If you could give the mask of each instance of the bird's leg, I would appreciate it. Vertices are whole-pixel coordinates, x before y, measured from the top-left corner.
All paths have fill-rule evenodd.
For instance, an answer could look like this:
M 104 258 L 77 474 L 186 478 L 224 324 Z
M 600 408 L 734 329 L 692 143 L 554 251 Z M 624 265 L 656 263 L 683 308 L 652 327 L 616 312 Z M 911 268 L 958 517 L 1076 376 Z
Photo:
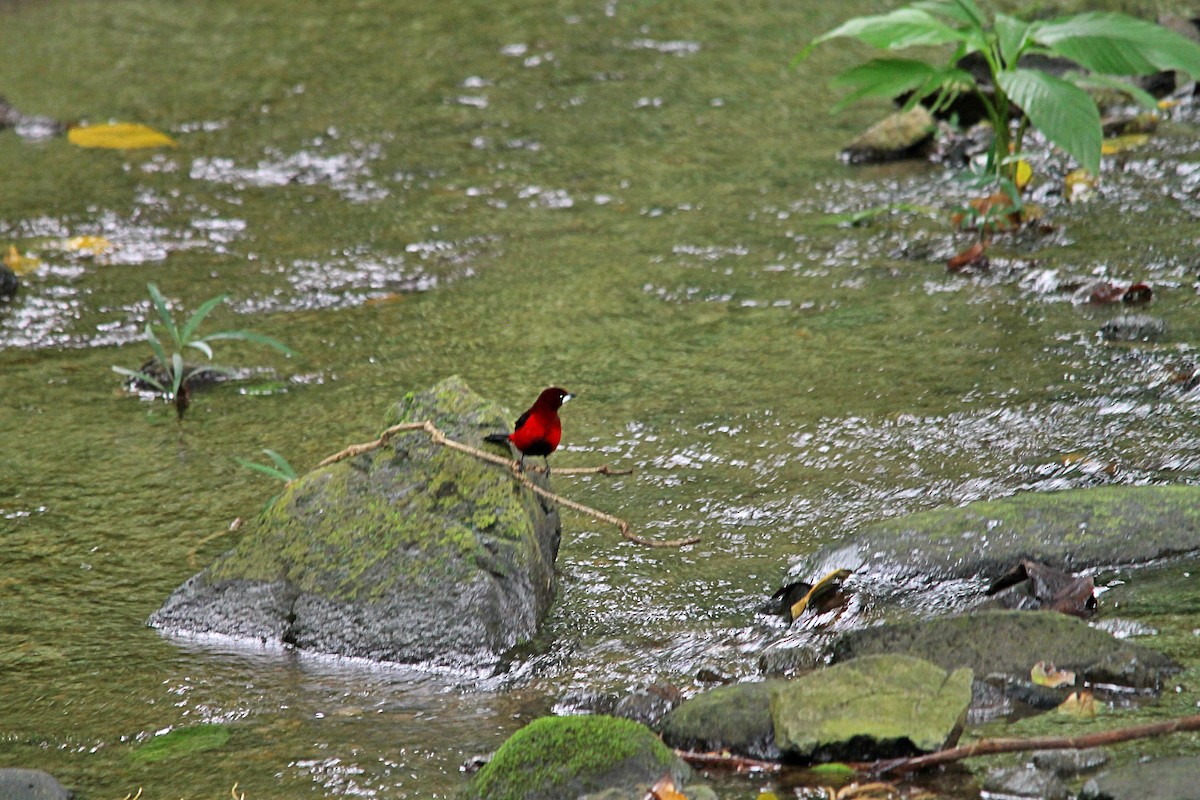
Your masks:
M 524 466 L 525 455 L 522 453 L 519 459 L 518 464 L 518 472 L 523 473 L 525 469 Z
M 550 469 L 547 456 L 543 456 L 544 464 L 544 471 L 547 478 L 549 477 L 550 473 Z

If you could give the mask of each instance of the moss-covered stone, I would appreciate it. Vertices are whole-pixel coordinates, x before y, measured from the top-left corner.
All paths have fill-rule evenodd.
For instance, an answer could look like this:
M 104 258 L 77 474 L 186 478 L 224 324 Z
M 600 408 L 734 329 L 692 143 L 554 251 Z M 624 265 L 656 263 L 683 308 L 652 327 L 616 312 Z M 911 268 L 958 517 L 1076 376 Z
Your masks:
M 150 620 L 155 626 L 284 642 L 317 651 L 399 662 L 432 661 L 461 665 L 485 662 L 532 636 L 554 595 L 554 569 L 560 533 L 556 509 L 514 482 L 508 471 L 432 442 L 425 430 L 399 433 L 385 446 L 313 471 L 290 483 L 235 547 L 178 590 Z M 407 395 L 388 412 L 388 424 L 432 420 L 449 438 L 483 448 L 483 436 L 510 426 L 508 411 L 475 395 L 462 380 L 454 376 L 424 392 Z
M 1059 670 L 1069 670 L 1091 683 L 1154 690 L 1180 669 L 1165 655 L 1139 644 L 1121 640 L 1078 619 L 1061 614 L 1014 611 L 991 611 L 865 628 L 844 634 L 832 644 L 833 661 L 844 661 L 884 653 L 897 653 L 926 658 L 944 669 L 971 668 L 979 677 L 1001 675 L 1016 679 L 1028 679 L 1032 666 L 1040 661 L 1054 664 Z
M 633 721 L 607 716 L 576 716 L 572 717 L 544 717 L 536 720 L 510 737 L 470 783 L 463 795 L 465 800 L 560 800 L 609 789 L 637 789 L 643 794 L 666 771 L 673 771 L 677 785 L 682 785 L 686 767 L 658 738 L 650 729 Z
M 929 662 L 908 656 L 884 655 L 858 659 L 819 670 L 790 681 L 776 682 L 770 691 L 770 708 L 778 748 L 786 755 L 806 760 L 842 759 L 865 760 L 910 754 L 915 751 L 933 751 L 956 739 L 971 699 L 972 672 L 967 668 L 948 672 Z
M 662 730 L 663 740 L 673 747 L 704 752 L 725 750 L 750 757 L 771 760 L 779 757 L 770 711 L 770 695 L 773 688 L 784 685 L 786 681 L 769 680 L 761 682 L 742 683 L 719 687 L 692 697 L 670 712 L 664 720 Z

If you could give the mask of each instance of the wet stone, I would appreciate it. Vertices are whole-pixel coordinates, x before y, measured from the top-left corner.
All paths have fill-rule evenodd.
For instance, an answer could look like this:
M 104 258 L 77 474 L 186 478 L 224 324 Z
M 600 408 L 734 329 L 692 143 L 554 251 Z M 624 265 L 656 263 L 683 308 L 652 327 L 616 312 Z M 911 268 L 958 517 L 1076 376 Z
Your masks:
M 1193 755 L 1140 762 L 1109 770 L 1087 781 L 1079 796 L 1080 800 L 1200 800 L 1200 756 Z
M 20 768 L 1 768 L 0 773 L 0 797 L 4 800 L 69 800 L 73 794 L 62 786 L 58 780 L 48 773 L 41 770 Z
M 983 781 L 983 789 L 987 796 L 998 798 L 1040 798 L 1046 800 L 1066 800 L 1070 794 L 1068 787 L 1051 771 L 1045 771 L 1026 765 L 1012 768 L 1000 768 L 989 770 Z
M 1035 751 L 1032 755 L 1033 764 L 1041 769 L 1051 771 L 1060 776 L 1073 776 L 1096 769 L 1106 763 L 1109 757 L 1106 749 L 1099 747 L 1080 749 L 1047 750 Z
M 683 702 L 663 719 L 662 734 L 664 742 L 673 747 L 703 752 L 727 750 L 736 754 L 773 761 L 779 757 L 770 711 L 770 695 L 772 688 L 784 682 L 767 680 L 763 682 L 731 684 L 706 691 Z
M 1105 322 L 1101 327 L 1100 331 L 1103 338 L 1110 341 L 1154 341 L 1162 338 L 1166 332 L 1166 322 L 1158 317 L 1142 314 L 1132 314 L 1119 316 Z

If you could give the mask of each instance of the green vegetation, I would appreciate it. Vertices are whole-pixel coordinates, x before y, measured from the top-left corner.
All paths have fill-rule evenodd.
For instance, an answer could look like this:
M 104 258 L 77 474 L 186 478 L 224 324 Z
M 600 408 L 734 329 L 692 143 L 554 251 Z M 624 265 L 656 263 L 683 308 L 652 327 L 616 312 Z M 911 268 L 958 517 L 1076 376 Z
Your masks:
M 177 325 L 165 298 L 153 282 L 147 286 L 155 310 L 159 318 L 158 323 L 147 321 L 144 336 L 155 357 L 138 371 L 114 365 L 113 371 L 150 386 L 159 391 L 174 404 L 178 418 L 182 419 L 190 401 L 189 381 L 201 373 L 229 373 L 227 369 L 211 365 L 189 366 L 184 363 L 183 351 L 192 348 L 202 353 L 211 361 L 213 354 L 211 342 L 219 340 L 242 340 L 267 345 L 287 355 L 293 355 L 292 351 L 280 342 L 270 337 L 247 330 L 220 331 L 200 336 L 197 330 L 205 318 L 226 299 L 225 295 L 216 296 L 204 302 L 181 327 Z M 172 348 L 169 357 L 161 337 L 156 331 L 157 326 L 164 330 Z
M 1031 23 L 998 11 L 990 21 L 973 0 L 924 0 L 884 14 L 855 17 L 814 40 L 801 54 L 802 59 L 815 45 L 837 38 L 853 38 L 887 51 L 919 46 L 954 45 L 947 63 L 938 67 L 916 59 L 878 58 L 836 75 L 834 83 L 850 91 L 841 105 L 868 97 L 896 97 L 910 91 L 909 107 L 931 96 L 934 110 L 946 108 L 958 95 L 973 94 L 979 100 L 995 132 L 987 169 L 994 178 L 1014 179 L 1016 160 L 1028 124 L 1034 127 L 1093 174 L 1099 174 L 1102 132 L 1098 108 L 1086 88 L 1116 87 L 1153 108 L 1155 99 L 1130 84 L 1108 77 L 1145 75 L 1164 70 L 1176 70 L 1200 77 L 1200 46 L 1161 26 L 1119 13 L 1091 12 Z M 1020 62 L 1026 54 L 1065 59 L 1081 68 L 1059 76 Z M 961 58 L 977 53 L 986 67 L 990 85 L 984 85 L 960 64 Z M 1012 107 L 1022 112 L 1014 134 Z
M 133 760 L 150 763 L 176 757 L 220 748 L 228 741 L 230 734 L 228 727 L 218 724 L 200 724 L 174 730 L 151 739 L 131 752 L 130 756 Z
M 648 728 L 630 720 L 605 716 L 576 716 L 572 717 L 541 717 L 513 734 L 474 778 L 465 796 L 498 800 L 537 800 L 550 797 L 570 797 L 622 783 L 618 776 L 642 776 L 651 780 L 672 767 L 676 756 Z

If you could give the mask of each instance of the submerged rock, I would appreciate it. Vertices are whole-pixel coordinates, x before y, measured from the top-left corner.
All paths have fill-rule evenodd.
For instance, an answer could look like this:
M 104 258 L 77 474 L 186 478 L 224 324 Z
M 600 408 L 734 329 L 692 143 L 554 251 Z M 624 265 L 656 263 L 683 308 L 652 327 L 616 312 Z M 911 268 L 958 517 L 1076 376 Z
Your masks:
M 735 754 L 766 760 L 777 760 L 781 754 L 775 743 L 775 730 L 771 719 L 770 698 L 772 689 L 784 685 L 787 681 L 766 681 L 728 685 L 703 692 L 683 702 L 662 721 L 662 739 L 672 747 L 703 752 L 727 750 Z
M 403 663 L 423 662 L 459 668 L 490 668 L 506 650 L 532 637 L 555 595 L 554 563 L 561 538 L 557 510 L 515 482 L 506 470 L 433 443 L 424 431 L 398 434 L 388 445 L 313 471 L 292 482 L 235 547 L 175 591 L 148 624 L 171 632 L 217 634 L 332 654 Z M 450 438 L 479 447 L 485 434 L 506 427 L 510 413 L 474 394 L 461 379 L 451 378 L 393 408 L 388 424 L 431 420 Z
M 777 746 L 784 755 L 809 760 L 865 760 L 903 756 L 936 750 L 954 743 L 960 733 L 971 698 L 972 673 L 969 669 L 945 670 L 923 659 L 897 655 L 884 655 L 857 659 L 812 672 L 791 681 L 773 683 L 770 692 L 770 705 Z
M 676 786 L 681 786 L 691 770 L 646 727 L 632 721 L 604 716 L 541 717 L 512 735 L 472 780 L 462 796 L 466 800 L 560 800 L 585 796 L 642 798 L 659 778 L 670 771 Z
M 882 653 L 900 653 L 929 659 L 943 669 L 970 668 L 978 680 L 999 678 L 1016 690 L 1024 690 L 1020 699 L 1034 706 L 1056 705 L 1079 685 L 1055 690 L 1030 685 L 1030 670 L 1039 661 L 1053 664 L 1057 669 L 1076 672 L 1077 681 L 1155 691 L 1180 668 L 1168 657 L 1150 648 L 1118 639 L 1078 619 L 1061 614 L 1012 611 L 986 611 L 955 616 L 870 627 L 842 634 L 831 646 L 834 663 Z
M 880 163 L 907 158 L 925 158 L 932 148 L 936 122 L 925 107 L 919 105 L 910 110 L 893 113 L 874 125 L 847 145 L 839 154 L 840 158 L 852 164 Z
M 1129 314 L 1116 317 L 1105 322 L 1099 330 L 1104 339 L 1112 341 L 1154 341 L 1163 337 L 1166 332 L 1166 322 L 1159 317 L 1143 314 Z
M 1071 794 L 1065 783 L 1052 772 L 1039 769 L 1029 764 L 1021 766 L 989 769 L 984 779 L 982 788 L 986 796 L 1008 798 L 1035 798 L 1039 800 L 1067 800 Z

